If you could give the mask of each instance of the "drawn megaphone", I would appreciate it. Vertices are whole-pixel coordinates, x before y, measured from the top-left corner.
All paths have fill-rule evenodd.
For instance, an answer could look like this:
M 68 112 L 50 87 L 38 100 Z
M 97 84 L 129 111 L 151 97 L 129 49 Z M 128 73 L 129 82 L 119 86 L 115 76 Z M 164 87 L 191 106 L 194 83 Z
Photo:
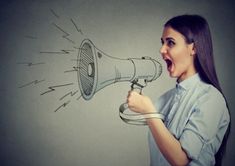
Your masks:
M 77 63 L 78 71 L 78 82 L 82 97 L 86 100 L 90 100 L 94 95 L 97 92 L 103 88 L 114 83 L 127 81 L 132 83 L 132 89 L 135 84 L 142 89 L 145 85 L 141 85 L 138 81 L 143 79 L 145 83 L 155 80 L 160 76 L 162 72 L 162 68 L 161 64 L 157 61 L 149 57 L 135 58 L 122 59 L 110 56 L 100 50 L 93 44 L 90 39 L 83 40 L 79 49 L 78 60 L 78 65 Z M 121 104 L 120 111 L 123 112 L 127 107 Z

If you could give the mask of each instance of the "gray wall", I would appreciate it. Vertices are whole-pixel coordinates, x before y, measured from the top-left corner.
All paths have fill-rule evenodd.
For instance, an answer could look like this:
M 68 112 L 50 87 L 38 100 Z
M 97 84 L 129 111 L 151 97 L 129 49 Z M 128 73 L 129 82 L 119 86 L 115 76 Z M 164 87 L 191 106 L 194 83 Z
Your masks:
M 83 39 L 88 38 L 92 40 L 99 49 L 114 57 L 123 58 L 149 56 L 158 60 L 164 64 L 159 53 L 162 26 L 166 20 L 175 15 L 187 13 L 192 14 L 200 14 L 206 17 L 209 22 L 213 36 L 215 59 L 218 74 L 222 87 L 229 102 L 232 115 L 232 121 L 234 121 L 235 97 L 233 72 L 235 68 L 234 59 L 234 49 L 235 39 L 234 35 L 235 23 L 234 4 L 228 1 L 196 0 L 181 1 L 139 0 L 129 0 L 123 1 L 107 0 L 97 1 L 93 0 L 41 1 L 16 1 L 10 0 L 6 2 L 1 1 L 0 20 L 0 54 L 1 58 L 0 73 L 0 99 L 1 103 L 0 120 L 0 165 L 22 165 L 46 166 L 53 165 L 62 166 L 87 165 L 91 166 L 96 165 L 108 166 L 113 165 L 143 166 L 149 164 L 149 156 L 147 138 L 148 128 L 128 125 L 122 122 L 118 115 L 119 105 L 124 102 L 127 92 L 130 88 L 129 82 L 117 83 L 109 86 L 96 93 L 94 97 L 88 101 L 82 100 L 77 81 L 77 73 L 72 70 L 76 67 L 77 49 Z M 144 89 L 144 93 L 154 99 L 170 88 L 174 86 L 175 80 L 170 78 L 164 67 L 162 76 L 157 80 L 151 83 Z M 224 165 L 231 165 L 234 161 L 235 152 L 233 142 L 235 135 L 233 122 Z M 67 86 L 57 87 L 54 91 L 41 95 L 51 86 L 64 85 L 71 84 Z M 70 36 L 64 36 L 62 30 L 66 31 Z M 72 91 L 77 92 L 73 95 L 65 95 Z M 82 32 L 77 31 L 72 20 Z

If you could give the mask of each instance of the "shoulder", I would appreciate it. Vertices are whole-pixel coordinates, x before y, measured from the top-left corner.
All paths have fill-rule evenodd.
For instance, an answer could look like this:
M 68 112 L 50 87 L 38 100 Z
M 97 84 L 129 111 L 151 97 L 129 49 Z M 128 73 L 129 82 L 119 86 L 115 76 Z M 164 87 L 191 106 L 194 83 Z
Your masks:
M 200 118 L 203 123 L 203 124 L 207 124 L 209 130 L 206 132 L 213 134 L 212 130 L 215 126 L 219 126 L 224 125 L 229 123 L 230 119 L 230 117 L 225 98 L 224 97 L 221 92 L 212 85 L 204 83 L 198 86 L 204 86 L 200 90 L 201 95 L 199 95 L 198 98 L 196 106 L 194 111 L 195 111 L 192 115 L 192 117 L 195 117 Z
M 200 84 L 197 84 L 196 91 L 197 89 L 198 99 L 198 103 L 203 104 L 208 103 L 208 104 L 210 103 L 214 105 L 221 105 L 225 107 L 226 107 L 226 102 L 224 97 L 220 91 L 216 88 L 213 85 L 202 82 L 198 83 Z
M 193 109 L 189 118 L 189 122 L 188 122 L 190 130 L 194 131 L 202 140 L 207 141 L 212 140 L 217 135 L 223 134 L 227 127 L 230 121 L 230 117 L 226 102 L 224 97 L 220 91 L 216 89 L 213 85 L 207 84 L 202 82 L 196 85 L 196 88 L 199 92 L 195 95 L 197 96 L 197 100 L 195 100 L 195 104 Z

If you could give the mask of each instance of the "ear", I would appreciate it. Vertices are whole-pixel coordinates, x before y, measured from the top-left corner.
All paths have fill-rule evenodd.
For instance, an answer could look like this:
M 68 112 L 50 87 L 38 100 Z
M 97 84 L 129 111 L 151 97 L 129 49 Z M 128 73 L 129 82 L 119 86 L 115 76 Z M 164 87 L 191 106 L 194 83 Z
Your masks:
M 192 43 L 190 44 L 189 45 L 189 49 L 191 57 L 192 56 L 196 55 L 196 50 L 195 45 L 196 44 Z

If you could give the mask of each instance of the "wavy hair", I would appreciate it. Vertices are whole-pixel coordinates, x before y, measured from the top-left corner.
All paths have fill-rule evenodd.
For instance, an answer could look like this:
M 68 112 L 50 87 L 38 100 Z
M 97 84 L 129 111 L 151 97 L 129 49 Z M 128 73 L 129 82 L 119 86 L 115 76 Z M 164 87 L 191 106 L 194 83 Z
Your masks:
M 173 28 L 173 29 L 182 34 L 185 38 L 186 43 L 189 44 L 194 43 L 194 46 L 196 50 L 196 54 L 195 63 L 196 69 L 199 74 L 200 78 L 207 83 L 211 84 L 221 92 L 225 99 L 228 108 L 228 105 L 225 97 L 220 86 L 216 72 L 215 67 L 213 55 L 213 47 L 212 42 L 211 35 L 208 23 L 205 18 L 199 15 L 181 15 L 172 18 L 166 22 L 164 26 Z M 222 165 L 222 160 L 225 153 L 227 140 L 230 132 L 230 123 L 225 134 L 221 145 L 218 151 L 215 155 L 216 166 L 218 166 Z

